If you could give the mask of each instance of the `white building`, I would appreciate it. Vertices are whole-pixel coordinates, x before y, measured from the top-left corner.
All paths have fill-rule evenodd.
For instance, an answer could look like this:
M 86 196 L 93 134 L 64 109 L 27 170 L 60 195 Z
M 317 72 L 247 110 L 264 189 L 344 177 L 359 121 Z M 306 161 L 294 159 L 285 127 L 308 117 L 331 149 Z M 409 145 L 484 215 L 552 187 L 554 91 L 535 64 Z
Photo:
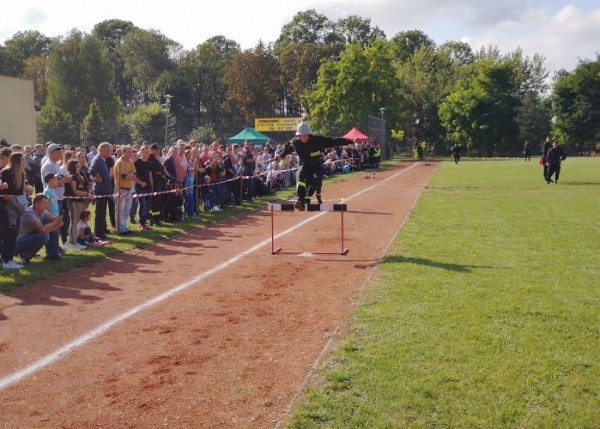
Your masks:
M 37 144 L 36 119 L 36 112 L 34 104 L 34 88 L 33 81 L 22 78 L 6 76 L 0 76 L 0 139 L 4 137 L 10 145 L 17 144 L 23 146 Z

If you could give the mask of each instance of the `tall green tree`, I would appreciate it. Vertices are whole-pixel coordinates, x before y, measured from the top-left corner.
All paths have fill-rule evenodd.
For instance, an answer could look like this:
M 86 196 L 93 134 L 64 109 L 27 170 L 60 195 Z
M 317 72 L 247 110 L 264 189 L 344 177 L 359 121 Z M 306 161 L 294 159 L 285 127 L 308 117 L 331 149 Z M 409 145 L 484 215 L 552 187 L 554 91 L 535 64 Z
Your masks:
M 467 146 L 469 150 L 475 149 L 482 155 L 491 156 L 497 154 L 506 154 L 513 151 L 510 145 L 515 144 L 518 130 L 516 121 L 517 111 L 519 105 L 518 88 L 515 84 L 514 69 L 508 61 L 495 62 L 488 60 L 483 60 L 476 64 L 476 75 L 471 79 L 458 81 L 456 86 L 440 106 L 439 113 L 442 124 L 447 131 L 450 140 Z
M 550 134 L 551 128 L 551 119 L 552 115 L 551 108 L 551 104 L 548 98 L 543 98 L 533 91 L 529 91 L 522 97 L 522 101 L 518 111 L 516 119 L 519 129 L 520 144 L 523 145 L 525 141 L 529 142 L 532 148 L 536 148 L 541 149 L 541 141 Z M 518 152 L 519 147 L 515 147 L 515 152 Z
M 511 62 L 516 72 L 515 75 L 516 83 L 519 88 L 519 95 L 522 97 L 531 92 L 541 97 L 548 89 L 547 79 L 548 73 L 545 67 L 545 58 L 537 53 L 533 57 L 525 56 L 520 48 L 507 55 L 506 60 Z
M 125 77 L 125 64 L 119 48 L 123 42 L 123 38 L 130 32 L 137 28 L 132 22 L 116 19 L 111 19 L 100 22 L 93 27 L 92 34 L 96 37 L 107 47 L 111 61 L 113 62 L 115 71 L 115 90 L 123 105 L 131 104 L 137 101 L 133 92 L 131 78 Z
M 440 46 L 439 49 L 440 54 L 445 55 L 453 65 L 460 67 L 474 62 L 474 54 L 471 47 L 468 43 L 459 41 L 448 41 Z
M 302 106 L 302 97 L 306 92 L 311 91 L 313 86 L 316 82 L 319 69 L 323 63 L 339 60 L 340 49 L 338 45 L 295 43 L 291 43 L 281 48 L 278 59 L 283 75 L 283 79 L 287 110 L 286 112 L 287 116 L 300 116 L 303 111 L 309 112 L 308 106 Z
M 218 139 L 218 135 L 214 125 L 208 122 L 206 125 L 193 129 L 188 136 L 188 140 L 195 140 L 199 142 L 209 143 L 214 141 Z
M 183 77 L 185 84 L 181 89 L 185 91 L 189 100 L 187 105 L 193 117 L 193 127 L 197 127 L 202 123 L 212 123 L 219 127 L 224 119 L 222 108 L 226 98 L 227 89 L 224 80 L 225 71 L 235 56 L 240 50 L 240 46 L 234 41 L 221 36 L 214 36 L 184 55 L 178 66 L 179 71 Z M 173 93 L 178 98 L 187 96 L 179 90 Z
M 422 31 L 414 29 L 397 33 L 391 40 L 394 56 L 396 61 L 403 62 L 407 61 L 413 54 L 423 47 L 435 48 L 436 45 L 434 41 Z
M 149 94 L 150 98 L 157 101 L 162 97 L 164 89 L 156 84 L 157 79 L 166 72 L 173 72 L 182 46 L 156 31 L 152 30 L 133 29 L 124 35 L 121 43 L 115 51 L 124 59 L 124 77 L 131 79 L 133 89 Z
M 600 142 L 600 54 L 595 61 L 587 60 L 581 61 L 573 72 L 556 81 L 551 98 L 552 100 L 553 112 L 556 117 L 553 131 L 559 137 L 562 142 L 576 151 L 588 150 L 598 146 Z
M 358 45 L 349 45 L 341 55 L 339 61 L 326 63 L 321 66 L 318 79 L 313 92 L 306 95 L 306 101 L 311 113 L 311 125 L 318 131 L 329 134 L 340 134 L 345 132 L 352 126 L 363 127 L 366 123 L 367 114 L 378 114 L 381 107 L 385 107 L 388 120 L 393 123 L 397 121 L 403 98 L 399 90 L 400 86 L 393 65 L 393 58 L 389 43 L 383 40 L 376 40 L 372 46 L 363 49 Z
M 346 44 L 352 44 L 356 43 L 364 47 L 370 45 L 376 39 L 385 39 L 386 37 L 384 32 L 376 26 L 375 27 L 371 27 L 370 19 L 361 17 L 354 15 L 352 15 L 345 18 L 342 18 L 337 21 L 335 25 L 335 30 L 344 40 Z
M 34 97 L 40 108 L 46 104 L 48 92 L 47 80 L 48 70 L 48 60 L 46 57 L 33 57 L 27 58 L 24 62 L 23 76 L 33 81 L 34 87 Z
M 109 127 L 108 131 L 114 130 L 119 109 L 119 104 L 114 91 L 114 69 L 106 48 L 96 37 L 84 34 L 78 31 L 73 31 L 61 42 L 55 45 L 50 56 L 49 63 L 48 88 L 48 105 L 58 108 L 72 116 L 74 122 L 78 129 L 89 111 L 90 104 L 96 100 L 99 106 L 105 124 Z M 80 133 L 78 131 L 74 139 L 79 140 Z
M 291 21 L 283 26 L 279 37 L 274 45 L 274 51 L 279 61 L 280 67 L 283 73 L 283 95 L 286 116 L 299 116 L 308 111 L 308 106 L 302 104 L 302 97 L 305 92 L 310 91 L 317 79 L 317 73 L 322 63 L 328 61 L 335 61 L 339 59 L 339 54 L 344 48 L 346 42 L 342 33 L 336 28 L 336 24 L 324 15 L 317 13 L 313 8 L 296 14 Z
M 397 64 L 398 76 L 402 86 L 402 91 L 405 95 L 406 105 L 401 118 L 400 126 L 407 131 L 407 136 L 413 145 L 419 142 L 426 141 L 430 148 L 442 149 L 440 145 L 445 139 L 445 133 L 440 123 L 438 115 L 439 106 L 448 93 L 450 87 L 454 82 L 455 66 L 444 53 L 439 53 L 432 47 L 428 45 L 423 45 L 403 62 Z
M 280 108 L 282 91 L 281 74 L 278 63 L 274 56 L 273 52 L 260 43 L 257 47 L 237 54 L 227 69 L 225 75 L 225 82 L 228 88 L 226 102 L 228 109 L 232 112 L 237 112 L 245 124 L 253 124 L 255 117 L 267 117 L 276 115 Z
M 52 39 L 44 35 L 37 31 L 29 30 L 28 31 L 18 32 L 11 38 L 5 41 L 4 46 L 4 63 L 0 72 L 2 74 L 13 76 L 23 76 L 25 66 L 25 62 L 28 58 L 37 57 L 47 58 L 51 49 Z
M 38 143 L 43 143 L 49 141 L 64 143 L 76 142 L 78 139 L 78 129 L 71 115 L 57 107 L 50 105 L 45 105 L 41 110 L 36 119 L 37 125 L 37 135 Z
M 88 113 L 84 119 L 82 124 L 80 133 L 82 142 L 92 145 L 97 145 L 106 139 L 102 117 L 100 113 L 100 108 L 95 99 L 90 105 Z
M 168 120 L 166 117 L 167 111 L 157 103 L 151 103 L 146 105 L 139 105 L 135 111 L 125 117 L 124 122 L 128 125 L 131 136 L 134 142 L 140 143 L 143 141 L 155 142 L 163 144 L 165 137 L 165 130 L 168 122 L 168 128 L 167 143 L 173 141 L 175 136 L 173 132 L 175 121 L 173 115 L 169 114 Z
M 291 21 L 282 27 L 280 35 L 275 44 L 275 52 L 279 54 L 279 49 L 291 43 L 321 44 L 332 45 L 338 45 L 339 48 L 343 48 L 345 41 L 335 29 L 335 24 L 328 18 L 325 15 L 317 13 L 313 8 L 305 11 L 299 12 L 293 17 Z

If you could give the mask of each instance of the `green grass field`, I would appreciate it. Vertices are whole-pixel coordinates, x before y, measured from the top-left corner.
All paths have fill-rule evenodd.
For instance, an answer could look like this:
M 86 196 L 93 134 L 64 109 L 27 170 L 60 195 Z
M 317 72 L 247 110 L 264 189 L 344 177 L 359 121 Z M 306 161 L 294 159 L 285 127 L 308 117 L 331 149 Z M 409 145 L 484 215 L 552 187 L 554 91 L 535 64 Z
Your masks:
M 411 217 L 380 265 L 380 272 L 365 293 L 351 320 L 341 345 L 320 370 L 306 401 L 296 406 L 288 426 L 294 428 L 366 428 L 447 427 L 600 428 L 600 200 L 600 159 L 569 158 L 564 164 L 560 184 L 545 185 L 538 163 L 519 160 L 450 162 L 443 163 Z

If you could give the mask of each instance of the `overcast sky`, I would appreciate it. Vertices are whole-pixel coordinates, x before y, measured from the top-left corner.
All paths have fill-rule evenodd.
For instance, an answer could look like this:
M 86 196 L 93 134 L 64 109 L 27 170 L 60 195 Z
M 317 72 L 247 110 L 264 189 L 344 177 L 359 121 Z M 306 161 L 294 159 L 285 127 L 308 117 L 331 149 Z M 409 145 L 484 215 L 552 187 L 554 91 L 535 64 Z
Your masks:
M 600 50 L 600 2 L 596 0 L 495 0 L 309 0 L 299 1 L 277 0 L 170 0 L 166 1 L 146 0 L 81 0 L 77 1 L 57 0 L 18 0 L 4 3 L 0 15 L 0 43 L 11 37 L 18 31 L 36 30 L 47 36 L 66 35 L 73 27 L 89 33 L 95 24 L 107 19 L 127 20 L 144 29 L 155 29 L 189 49 L 216 35 L 222 35 L 239 43 L 243 49 L 252 48 L 261 40 L 266 43 L 276 41 L 283 25 L 289 22 L 297 12 L 313 8 L 333 21 L 352 15 L 371 19 L 371 26 L 378 26 L 390 38 L 399 32 L 414 29 L 422 30 L 438 44 L 451 40 L 461 40 L 469 43 L 474 50 L 493 44 L 505 53 L 521 47 L 526 55 L 541 54 L 546 58 L 546 67 L 550 73 L 562 68 L 570 71 L 576 67 L 579 59 L 595 59 Z

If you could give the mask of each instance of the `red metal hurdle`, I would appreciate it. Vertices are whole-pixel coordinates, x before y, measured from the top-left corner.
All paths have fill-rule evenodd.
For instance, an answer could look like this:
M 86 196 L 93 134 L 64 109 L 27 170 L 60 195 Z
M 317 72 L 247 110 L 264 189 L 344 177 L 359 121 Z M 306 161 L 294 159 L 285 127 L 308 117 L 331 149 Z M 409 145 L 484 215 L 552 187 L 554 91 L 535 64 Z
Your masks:
M 348 248 L 344 247 L 344 214 L 347 210 L 347 205 L 340 203 L 326 203 L 322 204 L 306 204 L 306 212 L 313 212 L 317 211 L 328 212 L 339 212 L 341 221 L 341 250 L 340 254 L 344 255 L 348 254 L 349 250 Z M 282 247 L 275 248 L 275 236 L 274 211 L 286 211 L 291 212 L 295 211 L 294 202 L 285 202 L 283 203 L 273 203 L 269 205 L 271 216 L 271 254 L 277 254 L 282 251 Z M 314 254 L 330 254 L 333 252 L 310 252 Z

